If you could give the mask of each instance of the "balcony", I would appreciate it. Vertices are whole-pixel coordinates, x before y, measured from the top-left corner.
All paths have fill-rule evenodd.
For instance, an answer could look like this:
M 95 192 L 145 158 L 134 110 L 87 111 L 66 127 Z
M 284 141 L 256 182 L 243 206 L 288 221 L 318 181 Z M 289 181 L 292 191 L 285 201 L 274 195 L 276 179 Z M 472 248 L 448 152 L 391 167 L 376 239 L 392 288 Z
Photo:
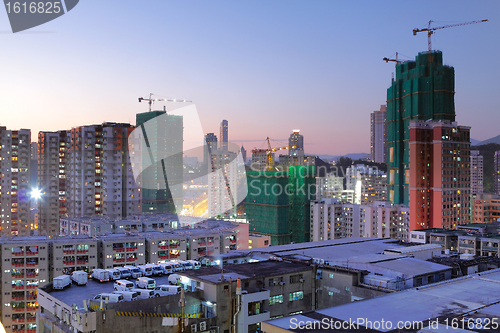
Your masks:
M 29 256 L 35 256 L 39 254 L 38 252 L 26 252 L 26 255 Z
M 126 262 L 133 262 L 137 260 L 137 258 L 128 258 L 127 257 Z
M 125 252 L 125 248 L 113 248 L 113 251 L 118 252 Z
M 31 285 L 27 285 L 26 288 L 29 289 L 34 289 L 38 288 L 38 285 L 33 284 Z
M 137 250 L 139 248 L 135 247 L 128 247 L 127 250 L 128 252 L 132 252 Z
M 22 307 L 16 307 L 18 308 L 13 308 L 13 311 L 18 312 L 24 312 L 25 311 L 24 307 L 20 308 Z
M 85 264 L 89 262 L 89 260 L 77 260 L 77 264 Z
M 63 264 L 66 265 L 74 265 L 75 263 L 74 259 L 73 261 L 63 261 Z
M 88 250 L 77 250 L 77 254 L 83 254 L 88 253 Z
M 13 252 L 12 255 L 15 256 L 24 256 L 24 252 Z
M 27 317 L 26 322 L 36 322 L 36 317 L 32 318 L 28 318 Z
M 167 245 L 162 245 L 157 247 L 160 249 L 168 249 L 169 246 Z
M 68 254 L 75 254 L 75 250 L 73 249 L 63 249 L 63 253 Z
M 123 258 L 113 258 L 113 261 L 118 262 L 125 262 L 125 259 Z
M 468 248 L 473 249 L 475 248 L 475 244 L 459 244 L 459 247 L 462 248 Z
M 170 244 L 170 248 L 172 249 L 176 249 L 176 248 L 180 247 L 180 244 Z

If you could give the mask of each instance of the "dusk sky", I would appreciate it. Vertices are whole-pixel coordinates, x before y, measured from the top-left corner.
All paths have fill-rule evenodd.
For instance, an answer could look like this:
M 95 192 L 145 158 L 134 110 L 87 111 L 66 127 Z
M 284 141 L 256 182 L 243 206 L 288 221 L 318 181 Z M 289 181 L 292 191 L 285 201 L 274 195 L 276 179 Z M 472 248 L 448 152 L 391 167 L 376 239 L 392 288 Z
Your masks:
M 12 34 L 5 9 L 0 10 L 1 65 L 0 70 L 0 124 L 10 129 L 31 128 L 34 141 L 39 131 L 51 131 L 107 121 L 135 123 L 135 114 L 147 111 L 147 104 L 138 102 L 137 98 L 152 92 L 158 97 L 189 99 L 195 102 L 205 132 L 215 132 L 219 137 L 219 124 L 222 119 L 229 120 L 229 139 L 250 149 L 261 146 L 267 136 L 276 140 L 286 140 L 294 128 L 300 129 L 305 138 L 305 152 L 311 154 L 340 154 L 369 152 L 369 114 L 385 102 L 395 64 L 382 62 L 383 57 L 394 57 L 397 51 L 403 59 L 414 59 L 417 53 L 427 50 L 427 34 L 412 36 L 412 29 L 425 27 L 429 20 L 437 21 L 434 26 L 486 19 L 490 22 L 438 30 L 432 40 L 433 48 L 443 51 L 444 63 L 455 68 L 455 101 L 458 124 L 471 126 L 471 138 L 483 140 L 500 134 L 500 65 L 500 1 L 336 1 L 294 0 L 238 1 L 82 0 L 72 11 L 55 20 L 24 32 Z M 166 104 L 156 103 L 159 110 Z

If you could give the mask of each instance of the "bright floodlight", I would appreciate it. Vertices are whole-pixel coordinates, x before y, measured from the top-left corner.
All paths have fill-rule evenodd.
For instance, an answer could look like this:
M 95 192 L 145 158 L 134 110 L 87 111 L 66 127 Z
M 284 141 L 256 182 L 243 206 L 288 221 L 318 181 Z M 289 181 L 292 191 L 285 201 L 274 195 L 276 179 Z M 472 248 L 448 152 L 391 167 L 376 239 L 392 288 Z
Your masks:
M 33 189 L 31 192 L 31 198 L 38 199 L 40 199 L 42 195 L 42 191 L 39 189 Z

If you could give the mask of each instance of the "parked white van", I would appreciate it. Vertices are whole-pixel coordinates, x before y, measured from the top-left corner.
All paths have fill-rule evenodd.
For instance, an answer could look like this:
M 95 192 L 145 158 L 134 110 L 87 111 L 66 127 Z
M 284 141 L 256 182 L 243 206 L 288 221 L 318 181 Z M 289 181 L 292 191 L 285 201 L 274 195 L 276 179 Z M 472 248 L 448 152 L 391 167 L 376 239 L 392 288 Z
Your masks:
M 128 291 L 113 291 L 114 294 L 119 294 L 123 296 L 123 300 L 126 301 L 131 301 L 136 300 L 139 295 L 139 293 L 138 292 Z
M 143 277 L 144 276 L 152 276 L 153 274 L 153 269 L 150 267 L 146 265 L 140 265 L 136 267 L 141 271 Z
M 140 293 L 139 294 L 138 299 L 146 299 L 154 297 L 154 292 L 153 290 L 145 289 L 132 289 L 131 291 Z
M 137 288 L 150 289 L 154 289 L 156 286 L 156 282 L 154 279 L 146 277 L 141 277 L 137 279 L 136 286 Z
M 120 272 L 121 277 L 119 278 L 123 279 L 126 278 L 131 277 L 131 273 L 129 269 L 122 267 L 116 267 L 113 269 L 115 269 Z
M 135 286 L 133 282 L 126 280 L 117 280 L 114 284 L 114 290 L 117 291 L 122 291 L 131 290 L 136 287 Z
M 168 295 L 179 294 L 181 293 L 181 288 L 180 286 L 168 285 L 161 285 L 157 287 L 154 290 L 155 297 L 166 296 Z
M 86 285 L 88 281 L 88 273 L 84 271 L 73 271 L 70 279 L 79 285 Z
M 119 294 L 109 293 L 103 293 L 96 295 L 94 298 L 95 301 L 99 301 L 101 300 L 106 301 L 106 300 L 111 303 L 115 303 L 123 301 L 124 299 L 123 295 Z
M 164 270 L 162 266 L 155 264 L 151 264 L 152 263 L 144 265 L 150 267 L 151 267 L 153 275 L 158 276 L 164 275 L 163 274 Z
M 163 274 L 170 274 L 174 272 L 175 270 L 175 266 L 170 263 L 161 263 L 157 264 L 163 269 Z
M 178 271 L 184 271 L 185 269 L 184 265 L 182 264 L 178 261 L 170 261 L 170 264 L 174 266 L 176 268 L 173 270 Z
M 120 279 L 121 277 L 121 272 L 115 269 L 106 269 L 107 273 L 108 272 L 110 279 L 114 281 Z
M 101 282 L 104 282 L 109 281 L 109 273 L 104 269 L 94 269 L 91 276 L 92 278 L 97 280 Z
M 127 269 L 130 271 L 131 275 L 133 278 L 137 278 L 142 276 L 142 273 L 140 269 L 134 266 L 127 266 L 129 265 L 123 267 Z
M 168 278 L 168 282 L 172 285 L 177 285 L 180 280 L 181 276 L 177 274 L 171 274 Z
M 185 261 L 192 264 L 194 269 L 197 269 L 201 268 L 201 262 L 194 260 L 187 260 Z

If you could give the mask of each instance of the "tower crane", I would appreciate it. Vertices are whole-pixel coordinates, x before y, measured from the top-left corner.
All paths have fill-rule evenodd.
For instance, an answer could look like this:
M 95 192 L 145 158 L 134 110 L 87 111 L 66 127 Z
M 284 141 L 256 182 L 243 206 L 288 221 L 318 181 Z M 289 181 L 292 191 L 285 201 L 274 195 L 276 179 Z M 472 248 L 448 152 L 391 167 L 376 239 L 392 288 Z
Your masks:
M 252 154 L 267 154 L 266 159 L 266 170 L 268 171 L 272 170 L 272 167 L 274 163 L 273 159 L 272 154 L 273 153 L 280 150 L 284 150 L 296 148 L 298 147 L 295 145 L 289 146 L 285 146 L 274 148 L 272 148 L 270 142 L 270 138 L 268 137 L 264 140 L 267 142 L 268 148 L 266 149 L 257 149 L 257 148 L 252 150 Z
M 149 106 L 149 110 L 151 113 L 153 103 L 157 101 L 176 102 L 188 103 L 192 103 L 192 101 L 177 99 L 165 99 L 167 98 L 159 99 L 153 99 L 153 93 L 150 93 L 148 98 L 139 97 L 138 100 L 139 102 L 146 101 L 148 102 Z
M 398 52 L 396 52 L 396 56 L 395 59 L 392 59 L 385 57 L 381 60 L 385 61 L 387 64 L 390 60 L 392 62 L 396 62 L 396 64 L 402 63 L 404 61 L 400 59 L 398 59 Z
M 434 21 L 430 20 L 427 28 L 421 29 L 415 28 L 417 29 L 413 29 L 413 35 L 415 36 L 419 32 L 427 32 L 428 38 L 428 49 L 429 53 L 430 53 L 432 49 L 431 44 L 431 35 L 435 33 L 433 31 L 441 29 L 454 27 L 467 25 L 485 22 L 489 21 L 486 19 L 483 20 L 477 21 L 472 21 L 463 23 L 448 25 L 437 27 L 435 27 L 431 28 L 431 23 Z

